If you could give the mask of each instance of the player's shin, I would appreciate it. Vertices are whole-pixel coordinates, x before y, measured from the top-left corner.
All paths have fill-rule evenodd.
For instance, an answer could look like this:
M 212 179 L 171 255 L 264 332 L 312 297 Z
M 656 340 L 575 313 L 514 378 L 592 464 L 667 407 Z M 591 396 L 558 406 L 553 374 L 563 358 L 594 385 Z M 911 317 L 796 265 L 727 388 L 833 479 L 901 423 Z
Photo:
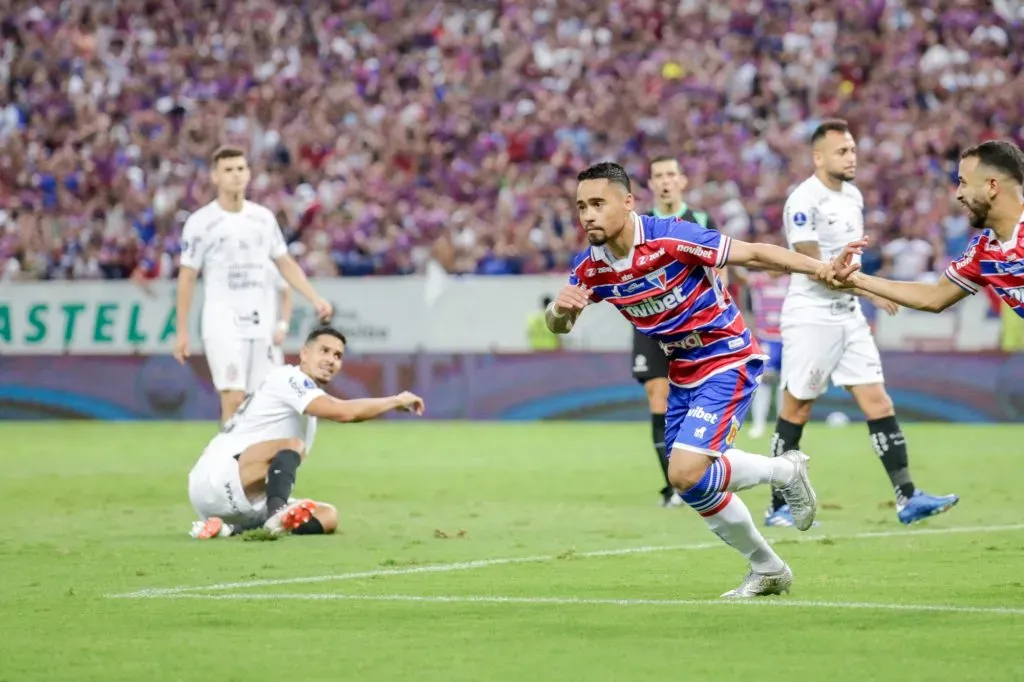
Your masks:
M 267 475 L 266 491 L 268 516 L 272 516 L 286 505 L 295 483 L 296 473 L 301 461 L 301 457 L 297 451 L 287 449 L 281 451 L 271 460 Z
M 710 529 L 727 544 L 741 553 L 748 561 L 755 572 L 762 574 L 775 574 L 784 570 L 786 564 L 774 551 L 756 528 L 748 508 L 739 497 L 726 492 L 727 499 L 716 513 L 708 515 L 702 514 Z
M 899 505 L 905 504 L 908 499 L 913 496 L 916 489 L 909 472 L 906 440 L 895 416 L 890 416 L 869 421 L 868 425 L 873 447 L 889 477 Z

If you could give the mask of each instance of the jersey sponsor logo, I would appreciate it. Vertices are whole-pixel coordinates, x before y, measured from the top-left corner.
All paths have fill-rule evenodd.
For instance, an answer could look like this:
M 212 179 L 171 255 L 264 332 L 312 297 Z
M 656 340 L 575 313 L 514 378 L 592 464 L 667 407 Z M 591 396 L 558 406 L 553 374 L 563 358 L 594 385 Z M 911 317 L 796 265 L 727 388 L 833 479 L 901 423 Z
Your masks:
M 1017 275 L 1024 274 L 1024 262 L 1020 261 L 1011 262 L 995 261 L 981 261 L 982 273 L 988 275 L 994 274 L 997 275 Z
M 685 300 L 681 285 L 676 287 L 664 296 L 648 299 L 634 305 L 625 306 L 622 311 L 635 318 L 644 318 L 654 316 L 676 308 Z
M 633 280 L 636 277 L 633 273 L 627 272 L 620 275 L 620 281 L 625 282 Z
M 715 256 L 715 251 L 695 244 L 681 244 L 676 247 L 677 251 L 693 255 L 706 260 L 712 260 Z
M 674 350 L 678 349 L 687 350 L 691 350 L 703 347 L 703 342 L 698 332 L 693 332 L 680 340 L 667 343 L 661 343 L 662 350 L 668 355 Z
M 740 348 L 745 344 L 745 340 L 741 337 L 737 337 L 729 341 L 727 345 L 728 349 L 733 350 Z
M 719 415 L 716 413 L 708 412 L 701 406 L 696 406 L 689 409 L 685 418 L 691 418 L 703 421 L 711 425 L 717 424 L 719 420 Z
M 613 271 L 613 268 L 608 266 L 604 266 L 597 268 L 597 273 L 599 274 L 608 273 Z
M 794 214 L 792 219 L 794 224 L 798 227 L 804 227 L 808 222 L 808 216 L 803 212 L 798 211 Z

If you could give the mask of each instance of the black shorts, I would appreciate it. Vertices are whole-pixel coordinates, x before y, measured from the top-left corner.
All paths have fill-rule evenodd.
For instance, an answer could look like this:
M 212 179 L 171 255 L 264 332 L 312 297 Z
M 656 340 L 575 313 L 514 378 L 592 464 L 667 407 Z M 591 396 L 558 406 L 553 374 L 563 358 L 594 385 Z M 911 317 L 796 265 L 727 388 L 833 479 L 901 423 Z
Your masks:
M 632 363 L 632 373 L 634 378 L 641 383 L 645 383 L 651 379 L 668 377 L 669 363 L 667 357 L 656 340 L 634 329 Z

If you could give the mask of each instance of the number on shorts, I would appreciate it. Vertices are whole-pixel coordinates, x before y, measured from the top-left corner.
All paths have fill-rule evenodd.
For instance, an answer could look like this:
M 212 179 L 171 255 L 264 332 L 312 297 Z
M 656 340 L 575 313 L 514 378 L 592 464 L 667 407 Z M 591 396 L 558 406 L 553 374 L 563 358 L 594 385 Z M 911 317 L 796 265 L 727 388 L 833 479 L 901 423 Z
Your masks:
M 244 413 L 251 401 L 254 395 L 254 393 L 247 394 L 235 413 L 224 425 L 221 430 L 221 433 L 229 433 L 236 427 L 239 419 Z

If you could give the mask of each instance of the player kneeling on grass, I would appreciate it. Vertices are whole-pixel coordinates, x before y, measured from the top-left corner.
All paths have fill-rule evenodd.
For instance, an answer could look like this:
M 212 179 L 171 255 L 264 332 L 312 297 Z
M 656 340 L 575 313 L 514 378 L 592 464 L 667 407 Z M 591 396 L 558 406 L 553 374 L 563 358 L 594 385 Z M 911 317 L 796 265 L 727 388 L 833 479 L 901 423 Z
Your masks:
M 198 539 L 230 536 L 261 527 L 276 536 L 286 532 L 306 535 L 332 533 L 337 528 L 337 510 L 331 505 L 306 499 L 290 500 L 298 468 L 313 446 L 318 418 L 344 423 L 370 420 L 394 409 L 422 415 L 425 402 L 408 391 L 392 397 L 342 400 L 331 397 L 323 389 L 341 370 L 346 342 L 345 335 L 326 325 L 312 330 L 301 351 L 299 366 L 286 365 L 272 370 L 255 392 L 248 395 L 234 415 L 208 445 L 189 475 L 189 499 L 202 520 L 193 523 L 191 536 Z

